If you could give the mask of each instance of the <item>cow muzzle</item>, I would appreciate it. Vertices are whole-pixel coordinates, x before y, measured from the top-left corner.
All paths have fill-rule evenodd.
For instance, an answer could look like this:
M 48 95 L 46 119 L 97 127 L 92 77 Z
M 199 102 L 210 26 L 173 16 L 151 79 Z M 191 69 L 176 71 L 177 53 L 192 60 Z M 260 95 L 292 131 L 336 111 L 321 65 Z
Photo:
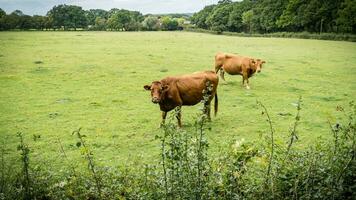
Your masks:
M 152 102 L 156 104 L 160 102 L 159 98 L 155 97 L 153 97 L 152 100 Z

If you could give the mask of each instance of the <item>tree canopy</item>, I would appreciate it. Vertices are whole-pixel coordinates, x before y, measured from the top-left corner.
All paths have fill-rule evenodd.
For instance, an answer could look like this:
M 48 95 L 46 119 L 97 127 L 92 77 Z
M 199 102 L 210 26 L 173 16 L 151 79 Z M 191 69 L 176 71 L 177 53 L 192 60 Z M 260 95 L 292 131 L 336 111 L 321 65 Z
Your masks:
M 87 19 L 84 11 L 81 7 L 72 5 L 57 5 L 59 6 L 54 6 L 47 14 L 47 15 L 51 20 L 55 29 L 56 27 L 57 29 L 63 27 L 65 31 L 69 28 L 73 28 L 75 30 L 78 28 L 83 28 L 88 24 Z
M 159 19 L 157 17 L 153 16 L 147 16 L 143 22 L 142 25 L 143 25 L 143 29 L 145 30 L 152 31 L 159 30 L 160 24 Z
M 46 16 L 42 16 L 36 15 L 32 16 L 26 15 L 20 10 L 16 10 L 7 15 L 5 11 L 0 8 L 0 30 L 12 30 L 17 29 L 24 30 L 31 29 L 42 30 L 46 29 L 57 30 L 76 30 L 78 29 L 103 31 L 107 30 L 124 31 L 135 31 L 144 30 L 148 31 L 167 30 L 177 30 L 183 27 L 190 16 L 187 14 L 176 14 L 154 15 L 149 15 L 143 16 L 141 12 L 114 8 L 108 11 L 101 9 L 96 9 L 84 10 L 79 6 L 62 4 L 54 6 L 51 10 L 48 11 Z
M 78 29 L 91 30 L 135 31 L 142 30 L 150 31 L 163 30 L 180 30 L 187 26 L 215 31 L 219 33 L 226 31 L 235 32 L 261 33 L 284 32 L 301 32 L 305 31 L 313 33 L 331 32 L 334 33 L 356 33 L 356 0 L 280 0 L 243 0 L 239 1 L 225 0 L 221 0 L 216 4 L 207 6 L 193 15 L 185 14 L 143 15 L 139 12 L 115 8 L 107 11 L 102 9 L 97 9 L 83 10 L 81 7 L 73 5 L 58 5 L 49 10 L 46 16 L 31 16 L 24 14 L 21 10 L 16 10 L 8 14 L 0 8 L 0 30 L 23 29 L 21 30 L 34 29 L 41 30 L 45 29 L 64 30 L 74 30 Z
M 356 1 L 352 0 L 341 0 L 337 1 L 331 0 L 326 0 L 322 1 L 318 0 L 246 0 L 233 2 L 229 0 L 221 0 L 215 5 L 209 5 L 193 15 L 192 20 L 193 24 L 198 28 L 207 29 L 219 32 L 225 31 L 240 32 L 248 32 L 267 33 L 281 31 L 302 32 L 300 31 L 317 32 L 328 32 L 351 33 L 356 33 Z

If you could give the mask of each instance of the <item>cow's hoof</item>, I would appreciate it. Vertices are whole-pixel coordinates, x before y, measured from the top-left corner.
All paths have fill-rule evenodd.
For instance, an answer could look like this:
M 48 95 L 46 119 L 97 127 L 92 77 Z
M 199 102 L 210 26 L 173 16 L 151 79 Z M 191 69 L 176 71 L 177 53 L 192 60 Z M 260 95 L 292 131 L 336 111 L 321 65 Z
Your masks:
M 248 86 L 246 86 L 246 89 L 249 90 L 251 88 Z

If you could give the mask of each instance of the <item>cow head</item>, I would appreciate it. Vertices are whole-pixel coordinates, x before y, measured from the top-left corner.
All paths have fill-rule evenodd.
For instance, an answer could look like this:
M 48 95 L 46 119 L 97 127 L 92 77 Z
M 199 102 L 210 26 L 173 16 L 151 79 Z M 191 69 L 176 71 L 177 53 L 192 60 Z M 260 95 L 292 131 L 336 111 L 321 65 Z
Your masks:
M 151 92 L 152 102 L 156 104 L 161 102 L 163 94 L 169 89 L 169 87 L 168 85 L 164 85 L 160 82 L 159 81 L 155 81 L 150 85 L 145 85 L 144 88 L 146 90 L 150 90 Z
M 252 59 L 252 61 L 254 68 L 258 74 L 259 72 L 260 74 L 262 67 L 262 66 L 265 62 L 266 64 L 266 62 L 260 59 Z

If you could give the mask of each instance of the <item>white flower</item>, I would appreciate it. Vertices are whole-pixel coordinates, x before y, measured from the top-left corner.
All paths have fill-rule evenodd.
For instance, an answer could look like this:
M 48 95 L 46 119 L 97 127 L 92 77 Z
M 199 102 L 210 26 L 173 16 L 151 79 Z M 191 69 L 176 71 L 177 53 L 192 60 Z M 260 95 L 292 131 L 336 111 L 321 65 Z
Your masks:
M 239 148 L 245 141 L 245 139 L 243 138 L 240 140 L 236 140 L 234 144 L 232 146 L 234 152 L 236 153 Z

